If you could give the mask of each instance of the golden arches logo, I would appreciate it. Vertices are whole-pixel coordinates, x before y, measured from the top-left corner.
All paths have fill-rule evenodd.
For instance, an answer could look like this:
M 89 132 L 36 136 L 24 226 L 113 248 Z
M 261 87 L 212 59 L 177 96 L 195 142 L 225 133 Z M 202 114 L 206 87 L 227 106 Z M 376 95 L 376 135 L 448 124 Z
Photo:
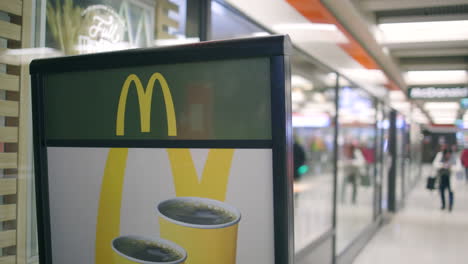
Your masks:
M 165 104 L 168 130 L 168 136 L 177 136 L 176 117 L 171 93 L 166 80 L 162 74 L 158 73 L 155 73 L 150 77 L 145 90 L 140 79 L 137 75 L 133 74 L 129 75 L 123 84 L 119 101 L 117 113 L 116 130 L 116 136 L 123 136 L 125 133 L 125 115 L 127 99 L 130 86 L 134 83 L 136 87 L 138 98 L 140 114 L 140 118 L 141 132 L 150 132 L 151 112 L 152 100 L 155 81 L 158 81 L 161 87 Z

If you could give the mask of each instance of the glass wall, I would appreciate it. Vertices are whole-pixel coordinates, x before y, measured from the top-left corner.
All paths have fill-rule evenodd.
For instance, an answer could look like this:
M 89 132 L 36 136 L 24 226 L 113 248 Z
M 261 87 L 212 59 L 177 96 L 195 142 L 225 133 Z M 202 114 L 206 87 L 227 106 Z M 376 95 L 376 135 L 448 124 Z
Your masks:
M 384 146 L 385 137 L 384 122 L 385 118 L 384 105 L 382 102 L 377 102 L 376 107 L 376 124 L 377 126 L 375 160 L 375 183 L 374 212 L 374 217 L 376 217 L 382 213 L 382 206 L 381 202 L 383 193 L 382 192 L 382 188 L 384 177 L 383 175 L 384 171 L 384 161 L 383 157 L 384 153 Z
M 381 154 L 382 166 L 380 171 L 382 179 L 381 193 L 382 193 L 380 201 L 382 210 L 385 211 L 388 209 L 388 205 L 389 199 L 388 200 L 389 191 L 388 193 L 389 183 L 389 176 L 391 165 L 392 160 L 390 151 L 389 147 L 390 143 L 390 113 L 391 109 L 386 105 L 382 105 L 382 111 L 383 117 L 382 122 L 379 128 L 382 134 L 382 146 L 381 144 L 382 152 Z
M 292 91 L 292 116 L 294 144 L 294 195 L 295 249 L 298 253 L 325 235 L 331 235 L 333 219 L 333 203 L 334 165 L 333 156 L 334 140 L 335 90 L 337 79 L 337 75 L 331 71 L 319 66 L 309 58 L 300 52 L 296 50 L 291 58 L 292 75 L 291 79 Z M 211 8 L 211 39 L 224 39 L 268 35 L 267 31 L 240 14 L 222 2 L 213 1 Z
M 255 24 L 250 22 L 247 18 L 241 16 L 224 4 L 222 2 L 212 1 L 211 6 L 211 37 L 213 40 L 228 39 L 246 37 L 250 37 L 269 34 L 262 28 Z
M 297 54 L 292 59 L 292 75 L 291 79 L 292 89 L 292 107 L 293 113 L 292 120 L 294 140 L 294 196 L 295 250 L 299 252 L 320 237 L 333 229 L 332 223 L 333 211 L 334 161 L 334 120 L 336 112 L 335 101 L 336 74 L 330 71 L 321 69 Z
M 374 212 L 374 195 L 376 139 L 377 134 L 376 129 L 376 102 L 370 95 L 361 88 L 352 85 L 348 85 L 346 80 L 340 78 L 339 97 L 338 160 L 337 191 L 338 195 L 337 212 L 337 252 L 338 254 L 347 248 L 358 235 L 369 225 L 373 222 Z
M 399 113 L 396 118 L 396 143 L 397 141 L 396 150 L 396 173 L 395 177 L 396 177 L 395 193 L 397 209 L 401 207 L 402 205 L 405 193 L 406 179 L 405 180 L 407 148 L 406 143 L 406 128 L 407 124 L 404 116 Z
M 410 189 L 414 186 L 420 178 L 421 174 L 422 157 L 423 145 L 423 138 L 422 132 L 420 127 L 417 123 L 413 122 L 410 125 L 410 161 L 411 169 L 410 176 L 411 180 L 410 181 Z

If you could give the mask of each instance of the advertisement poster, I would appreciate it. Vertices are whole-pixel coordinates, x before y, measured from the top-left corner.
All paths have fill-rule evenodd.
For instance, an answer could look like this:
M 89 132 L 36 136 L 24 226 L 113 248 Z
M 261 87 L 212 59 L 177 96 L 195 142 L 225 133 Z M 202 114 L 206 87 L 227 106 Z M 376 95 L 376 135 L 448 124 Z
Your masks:
M 166 258 L 174 261 L 187 255 L 186 263 L 249 263 L 252 259 L 257 263 L 273 263 L 273 222 L 272 187 L 267 173 L 271 173 L 271 151 L 259 149 L 153 149 L 59 148 L 48 148 L 49 174 L 56 177 L 49 184 L 51 207 L 51 225 L 55 231 L 52 235 L 53 263 L 135 263 L 125 261 L 133 258 L 160 263 Z M 160 206 L 165 201 L 180 201 L 181 212 L 165 215 Z M 170 244 L 161 243 L 159 238 L 176 243 L 183 251 L 170 252 L 176 256 L 161 256 L 164 252 L 158 246 L 170 248 Z M 110 241 L 127 236 L 136 238 L 118 251 Z M 185 208 L 181 205 L 194 207 Z
M 42 81 L 34 97 L 36 110 L 40 113 L 35 120 L 37 144 L 36 163 L 38 170 L 39 200 L 47 204 L 40 210 L 46 219 L 40 225 L 50 229 L 50 233 L 41 233 L 43 250 L 51 252 L 44 263 L 91 264 L 168 263 L 175 264 L 235 264 L 245 263 L 268 264 L 277 263 L 277 232 L 282 222 L 275 220 L 279 212 L 275 200 L 276 191 L 272 118 L 271 62 L 269 57 L 244 58 L 172 63 L 127 67 L 104 67 L 100 69 L 53 71 L 40 77 Z M 105 54 L 86 56 L 101 64 L 101 58 L 115 59 Z M 34 81 L 36 69 L 33 62 L 32 71 Z M 61 58 L 49 64 L 57 66 Z M 72 62 L 68 68 L 80 64 Z M 281 254 L 288 255 L 286 248 Z

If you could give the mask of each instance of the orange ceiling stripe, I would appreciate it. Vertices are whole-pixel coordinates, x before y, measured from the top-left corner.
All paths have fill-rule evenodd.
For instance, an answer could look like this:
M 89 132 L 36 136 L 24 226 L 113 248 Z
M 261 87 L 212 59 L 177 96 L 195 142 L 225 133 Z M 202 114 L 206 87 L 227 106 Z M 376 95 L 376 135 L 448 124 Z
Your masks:
M 349 42 L 342 44 L 337 44 L 349 55 L 353 58 L 364 67 L 368 69 L 381 69 L 376 62 L 354 38 L 336 19 L 320 1 L 321 0 L 285 0 L 310 21 L 314 23 L 323 23 L 332 24 L 336 25 L 339 30 L 345 35 Z
M 392 81 L 389 82 L 385 85 L 388 89 L 393 91 L 400 90 L 400 88 Z

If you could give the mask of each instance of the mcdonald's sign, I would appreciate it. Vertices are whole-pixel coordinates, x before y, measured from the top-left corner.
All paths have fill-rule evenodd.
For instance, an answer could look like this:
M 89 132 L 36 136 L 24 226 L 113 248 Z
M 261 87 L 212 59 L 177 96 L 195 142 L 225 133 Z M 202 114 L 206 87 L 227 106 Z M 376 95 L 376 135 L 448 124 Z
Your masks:
M 292 263 L 294 259 L 292 179 L 289 113 L 289 39 L 283 35 L 257 39 L 232 40 L 158 49 L 142 49 L 38 60 L 31 63 L 34 137 L 35 172 L 37 187 L 38 234 L 40 263 L 57 264 L 109 264 L 162 262 L 153 258 L 163 248 L 170 252 L 171 263 L 187 264 Z M 143 254 L 133 252 L 137 248 Z
M 151 110 L 154 87 L 155 82 L 158 81 L 162 91 L 165 105 L 167 120 L 168 132 L 168 136 L 177 136 L 177 127 L 174 106 L 170 89 L 166 80 L 162 74 L 156 72 L 152 74 L 147 84 L 146 88 L 145 90 L 139 77 L 135 74 L 130 74 L 126 79 L 122 87 L 118 105 L 116 127 L 116 136 L 123 136 L 125 133 L 125 115 L 127 99 L 129 90 L 132 84 L 135 84 L 138 97 L 138 101 L 140 114 L 140 120 L 141 132 L 146 133 L 150 132 Z

